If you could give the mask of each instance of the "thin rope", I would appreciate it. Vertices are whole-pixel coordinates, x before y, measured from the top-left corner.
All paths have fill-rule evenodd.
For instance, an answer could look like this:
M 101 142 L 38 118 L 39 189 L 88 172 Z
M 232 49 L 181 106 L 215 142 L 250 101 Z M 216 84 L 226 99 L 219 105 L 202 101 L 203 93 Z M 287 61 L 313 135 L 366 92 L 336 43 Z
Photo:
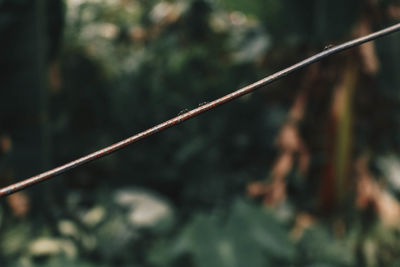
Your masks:
M 24 189 L 33 185 L 44 181 L 73 169 L 77 167 L 108 155 L 128 146 L 129 145 L 154 134 L 167 129 L 199 115 L 216 107 L 231 101 L 242 96 L 250 93 L 262 87 L 278 80 L 294 72 L 334 54 L 390 34 L 400 30 L 400 23 L 394 25 L 373 33 L 366 36 L 349 41 L 340 45 L 334 46 L 289 67 L 233 92 L 211 102 L 202 105 L 146 130 L 114 144 L 70 162 L 50 170 L 5 187 L 0 189 L 0 198 Z

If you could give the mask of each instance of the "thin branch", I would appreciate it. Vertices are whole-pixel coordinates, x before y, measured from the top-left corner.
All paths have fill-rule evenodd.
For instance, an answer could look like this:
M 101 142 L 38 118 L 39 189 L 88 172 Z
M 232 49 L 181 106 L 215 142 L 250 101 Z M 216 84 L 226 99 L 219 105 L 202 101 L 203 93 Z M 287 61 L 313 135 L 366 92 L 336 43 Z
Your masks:
M 79 166 L 90 162 L 115 152 L 129 145 L 154 134 L 181 123 L 186 120 L 190 119 L 199 115 L 220 105 L 224 104 L 242 96 L 250 93 L 262 87 L 278 80 L 286 76 L 311 64 L 321 60 L 331 55 L 382 37 L 400 30 L 400 23 L 394 25 L 379 31 L 357 39 L 352 40 L 342 44 L 327 49 L 298 63 L 249 85 L 213 101 L 205 104 L 146 130 L 126 139 L 107 147 L 53 169 L 0 189 L 0 197 L 6 196 L 61 174 L 73 169 Z

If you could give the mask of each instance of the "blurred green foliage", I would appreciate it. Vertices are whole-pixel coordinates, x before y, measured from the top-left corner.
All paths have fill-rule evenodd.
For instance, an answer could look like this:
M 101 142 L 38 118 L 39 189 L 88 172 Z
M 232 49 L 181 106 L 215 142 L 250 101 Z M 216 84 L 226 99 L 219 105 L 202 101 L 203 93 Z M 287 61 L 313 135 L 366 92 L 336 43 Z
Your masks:
M 306 179 L 294 170 L 287 178 L 289 196 L 286 203 L 273 210 L 245 198 L 244 190 L 249 182 L 266 178 L 277 155 L 275 139 L 299 88 L 302 72 L 271 86 L 268 90 L 254 93 L 89 165 L 85 166 L 30 191 L 30 213 L 23 219 L 11 216 L 12 209 L 4 203 L 0 206 L 0 266 L 255 266 L 395 266 L 399 261 L 399 231 L 386 228 L 376 219 L 349 206 L 343 219 L 348 227 L 343 235 L 332 229 L 336 218 L 321 218 L 294 239 L 298 211 L 318 213 L 317 187 L 320 167 L 324 157 L 321 152 L 312 155 L 310 176 Z M 193 108 L 247 84 L 323 48 L 325 44 L 351 38 L 351 30 L 363 12 L 363 1 L 215 0 L 166 1 L 152 0 L 79 0 L 57 1 L 0 0 L 0 29 L 3 37 L 1 44 L 0 137 L 11 136 L 12 152 L 0 154 L 0 173 L 12 170 L 12 177 L 23 178 L 113 143 L 176 115 L 182 110 Z M 395 35 L 377 42 L 377 51 L 382 67 L 374 81 L 366 77 L 361 84 L 377 84 L 357 98 L 354 104 L 358 116 L 355 122 L 355 150 L 359 152 L 366 147 L 373 154 L 371 168 L 389 184 L 388 189 L 398 196 L 399 143 L 399 93 L 400 35 Z M 317 143 L 318 123 L 325 120 L 321 107 L 326 104 L 315 94 L 302 129 L 302 133 Z M 378 14 L 392 1 L 378 1 Z M 390 22 L 383 18 L 378 28 Z M 1 183 L 9 183 L 15 178 L 6 178 Z M 341 63 L 346 54 L 336 60 Z M 334 59 L 321 64 L 335 63 Z

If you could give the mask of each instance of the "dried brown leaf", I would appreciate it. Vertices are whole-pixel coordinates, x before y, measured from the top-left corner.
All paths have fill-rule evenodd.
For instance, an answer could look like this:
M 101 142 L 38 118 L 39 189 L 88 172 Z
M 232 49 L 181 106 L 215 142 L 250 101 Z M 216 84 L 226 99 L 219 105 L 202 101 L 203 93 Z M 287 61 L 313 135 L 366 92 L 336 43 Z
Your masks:
M 26 216 L 29 211 L 30 207 L 30 201 L 26 193 L 22 192 L 18 192 L 16 193 L 11 195 L 7 197 L 7 202 L 10 207 L 13 214 L 17 217 L 22 218 Z
M 293 240 L 297 241 L 300 240 L 303 235 L 305 230 L 306 230 L 314 224 L 316 220 L 313 216 L 307 213 L 300 212 L 296 217 L 294 226 L 292 230 L 291 231 L 290 236 Z
M 0 136 L 0 154 L 5 154 L 9 152 L 12 148 L 12 142 L 10 137 L 6 135 L 2 135 L 4 136 Z
M 377 72 L 379 68 L 379 61 L 375 51 L 375 47 L 374 42 L 369 42 L 359 46 L 359 50 L 362 62 L 363 70 L 367 73 L 372 75 L 377 73 Z M 367 35 L 371 33 L 371 26 L 369 22 L 368 18 L 363 18 L 360 22 L 356 28 L 354 33 L 356 37 L 359 37 Z

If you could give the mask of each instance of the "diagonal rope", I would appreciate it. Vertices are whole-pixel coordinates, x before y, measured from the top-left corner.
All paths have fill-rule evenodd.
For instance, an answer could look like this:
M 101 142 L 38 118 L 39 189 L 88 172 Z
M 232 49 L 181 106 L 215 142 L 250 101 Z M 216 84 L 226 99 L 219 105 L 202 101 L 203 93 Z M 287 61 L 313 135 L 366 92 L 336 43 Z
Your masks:
M 250 93 L 264 86 L 281 79 L 286 76 L 311 64 L 321 60 L 331 55 L 362 44 L 382 37 L 400 30 L 400 23 L 394 25 L 360 38 L 355 39 L 339 45 L 332 47 L 291 66 L 262 79 L 256 82 L 224 96 L 211 102 L 207 103 L 164 122 L 128 138 L 119 142 L 70 162 L 50 170 L 5 187 L 0 189 L 0 197 L 3 197 L 49 179 L 73 169 L 79 166 L 90 162 L 115 152 L 129 145 L 154 134 L 179 124 L 184 121 L 197 116 L 204 112 L 211 110 L 220 105 L 224 104 L 242 96 Z

